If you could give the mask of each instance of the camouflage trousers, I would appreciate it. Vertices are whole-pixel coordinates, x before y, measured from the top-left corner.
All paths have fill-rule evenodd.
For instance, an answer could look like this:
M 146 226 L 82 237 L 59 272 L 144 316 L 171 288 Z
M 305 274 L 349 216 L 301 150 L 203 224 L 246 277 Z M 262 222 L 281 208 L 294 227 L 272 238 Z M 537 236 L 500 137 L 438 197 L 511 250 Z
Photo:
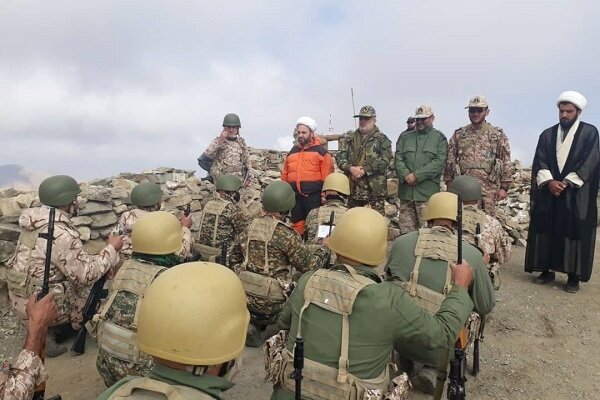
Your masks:
M 107 387 L 111 386 L 123 378 L 130 375 L 141 376 L 148 376 L 153 368 L 154 364 L 152 357 L 148 356 L 144 357 L 140 363 L 135 363 L 128 361 L 124 361 L 113 356 L 99 348 L 96 363 L 97 369 Z
M 397 203 L 399 210 L 399 227 L 401 234 L 403 234 L 417 230 L 427 223 L 423 219 L 423 213 L 425 209 L 426 202 L 407 200 L 402 200 L 398 199 Z
M 251 323 L 262 327 L 273 324 L 276 322 L 285 304 L 285 301 L 277 301 L 269 299 L 261 298 L 252 295 L 246 292 L 248 304 L 248 308 L 251 316 Z
M 371 208 L 375 210 L 385 217 L 385 197 L 378 197 L 366 199 L 350 197 L 348 201 L 348 208 L 361 207 L 367 207 Z

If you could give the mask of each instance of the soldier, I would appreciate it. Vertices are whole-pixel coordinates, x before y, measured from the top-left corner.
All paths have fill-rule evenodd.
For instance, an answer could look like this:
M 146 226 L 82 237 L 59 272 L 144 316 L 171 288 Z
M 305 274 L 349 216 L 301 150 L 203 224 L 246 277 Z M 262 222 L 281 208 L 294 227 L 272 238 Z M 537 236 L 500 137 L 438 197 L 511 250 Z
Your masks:
M 242 183 L 240 179 L 233 175 L 223 175 L 216 179 L 215 198 L 207 202 L 202 212 L 199 228 L 198 237 L 198 248 L 201 255 L 201 259 L 205 261 L 215 261 L 217 256 L 221 255 L 222 251 L 221 246 L 226 246 L 228 254 L 246 228 L 248 223 L 246 217 L 238 204 L 240 200 L 240 195 L 239 191 Z M 222 264 L 227 260 L 221 260 Z
M 123 240 L 120 236 L 108 236 L 107 245 L 96 255 L 90 255 L 85 251 L 77 229 L 70 221 L 70 217 L 76 214 L 79 204 L 76 196 L 81 191 L 76 181 L 71 176 L 59 175 L 45 179 L 39 186 L 39 197 L 44 206 L 24 210 L 19 219 L 19 224 L 22 229 L 15 254 L 9 262 L 7 277 L 11 305 L 21 319 L 26 319 L 25 306 L 30 295 L 39 291 L 42 284 L 46 254 L 46 240 L 43 236 L 47 231 L 51 206 L 55 208 L 54 240 L 50 268 L 50 292 L 53 293 L 59 310 L 59 315 L 50 328 L 46 347 L 47 357 L 54 357 L 65 352 L 67 347 L 57 345 L 54 334 L 69 323 L 68 329 L 78 330 L 82 321 L 82 313 L 90 286 L 119 262 L 118 251 L 122 248 Z
M 240 135 L 241 122 L 238 115 L 231 113 L 224 116 L 223 129 L 219 136 L 213 140 L 205 151 L 198 160 L 200 167 L 208 171 L 214 183 L 219 176 L 226 174 L 234 175 L 241 179 L 244 187 L 248 187 L 251 183 L 253 179 L 248 147 L 245 141 Z
M 306 239 L 307 243 L 321 244 L 323 238 L 329 235 L 332 228 L 347 210 L 347 199 L 350 192 L 349 180 L 346 175 L 339 173 L 332 173 L 325 179 L 322 190 L 322 196 L 324 200 L 324 204 L 319 208 L 311 210 L 306 219 Z M 333 220 L 330 219 L 333 212 Z
M 27 303 L 26 308 L 28 317 L 27 334 L 24 348 L 19 354 L 14 364 L 10 367 L 0 359 L 0 400 L 28 400 L 32 399 L 36 386 L 42 384 L 48 377 L 43 361 L 39 356 L 43 350 L 49 326 L 58 315 L 58 310 L 52 294 L 44 296 L 41 300 L 37 301 L 37 294 L 32 294 Z
M 416 120 L 413 116 L 409 116 L 406 122 L 407 125 L 406 130 L 405 130 L 399 134 L 401 135 L 405 133 L 410 131 L 415 130 L 416 126 Z
M 149 375 L 153 365 L 152 358 L 139 352 L 135 341 L 138 322 L 139 308 L 145 291 L 155 278 L 168 268 L 180 263 L 180 258 L 175 254 L 182 246 L 183 230 L 177 218 L 168 212 L 158 211 L 143 215 L 133 227 L 132 235 L 133 245 L 133 256 L 123 264 L 115 276 L 110 289 L 108 299 L 93 320 L 97 322 L 96 333 L 99 348 L 96 366 L 107 387 L 112 385 L 127 375 Z
M 447 186 L 457 175 L 469 175 L 478 179 L 482 186 L 484 193 L 484 211 L 491 216 L 495 216 L 495 206 L 496 202 L 505 198 L 512 180 L 512 169 L 509 144 L 506 136 L 502 129 L 491 125 L 485 120 L 489 113 L 488 102 L 485 96 L 476 96 L 469 100 L 468 109 L 468 114 L 471 124 L 456 130 L 449 142 L 448 157 L 444 172 L 444 180 Z
M 97 400 L 120 399 L 194 399 L 203 400 L 222 399 L 222 393 L 233 386 L 232 379 L 238 368 L 238 358 L 244 350 L 244 341 L 250 318 L 242 284 L 233 272 L 221 265 L 205 262 L 193 262 L 179 265 L 164 272 L 147 289 L 139 311 L 137 343 L 140 350 L 154 358 L 155 364 L 148 378 L 128 376 L 109 388 L 99 396 Z
M 451 276 L 451 263 L 457 259 L 457 237 L 455 233 L 458 207 L 458 198 L 456 194 L 447 192 L 433 194 L 427 203 L 423 218 L 428 222 L 428 227 L 403 235 L 393 242 L 385 270 L 390 276 L 400 278 L 399 283 L 422 309 L 432 314 L 437 312 L 440 306 L 453 286 Z M 469 292 L 474 305 L 474 310 L 483 317 L 493 309 L 495 302 L 494 291 L 483 261 L 482 253 L 475 247 L 464 241 L 462 245 L 463 258 L 473 267 L 473 281 L 469 288 Z M 426 393 L 433 394 L 438 374 L 433 367 L 420 368 L 416 365 L 412 373 L 413 384 Z M 435 364 L 425 364 L 431 366 Z
M 268 334 L 267 327 L 275 322 L 284 305 L 294 280 L 294 273 L 303 272 L 324 266 L 329 259 L 329 252 L 324 248 L 319 246 L 313 253 L 302 241 L 297 232 L 284 222 L 285 217 L 295 205 L 295 194 L 288 183 L 281 181 L 274 181 L 266 187 L 262 195 L 263 215 L 254 219 L 251 223 L 242 241 L 243 254 L 231 254 L 237 260 L 243 260 L 241 267 L 237 268 L 248 298 L 249 308 L 252 318 L 247 342 L 247 346 L 256 347 L 261 345 Z
M 395 159 L 396 174 L 400 183 L 398 191 L 399 207 L 399 228 L 403 234 L 420 228 L 424 224 L 423 215 L 425 204 L 429 197 L 440 190 L 440 180 L 446 159 L 448 146 L 446 138 L 442 132 L 433 128 L 434 114 L 431 105 L 420 105 L 415 111 L 416 129 L 400 136 L 396 144 Z
M 360 206 L 369 206 L 384 215 L 384 200 L 387 195 L 386 173 L 392 156 L 390 139 L 376 126 L 376 112 L 372 106 L 363 106 L 355 117 L 359 119 L 359 128 L 355 131 L 347 134 L 344 145 L 336 155 L 337 165 L 350 179 L 351 194 L 348 203 L 349 208 Z
M 134 187 L 130 195 L 132 204 L 138 207 L 121 214 L 117 226 L 113 231 L 113 235 L 124 235 L 124 245 L 120 252 L 121 259 L 126 259 L 131 257 L 132 249 L 131 236 L 132 228 L 137 221 L 143 216 L 151 212 L 160 210 L 163 193 L 159 185 L 151 182 L 145 182 L 139 184 Z M 183 240 L 182 245 L 177 254 L 183 262 L 191 253 L 191 249 L 193 241 L 190 229 L 192 225 L 192 220 L 191 215 L 187 216 L 183 215 L 179 220 L 183 228 Z
M 302 386 L 302 399 L 383 399 L 390 387 L 394 389 L 385 399 L 402 399 L 406 388 L 406 374 L 395 378 L 394 370 L 389 361 L 395 343 L 399 344 L 403 353 L 411 357 L 433 350 L 443 353 L 453 344 L 473 305 L 466 291 L 471 281 L 471 269 L 467 263 L 452 267 L 452 275 L 455 283 L 436 315 L 427 315 L 413 302 L 405 290 L 391 282 L 381 282 L 374 268 L 385 260 L 387 245 L 387 224 L 384 218 L 373 210 L 362 207 L 351 209 L 343 216 L 327 241 L 327 246 L 336 254 L 338 263 L 329 269 L 311 271 L 303 275 L 280 316 L 279 324 L 282 329 L 289 331 L 287 342 L 278 335 L 267 341 L 267 376 L 276 383 L 272 399 L 292 400 L 295 386 L 290 374 L 293 369 L 293 353 L 295 338 L 302 337 L 304 341 L 304 364 Z M 431 363 L 435 360 L 422 359 Z
M 462 226 L 464 237 L 469 243 L 481 249 L 488 259 L 488 267 L 491 279 L 495 289 L 498 290 L 500 286 L 500 279 L 499 270 L 500 266 L 510 260 L 512 250 L 511 239 L 498 220 L 482 211 L 478 206 L 482 199 L 482 190 L 481 185 L 476 178 L 464 175 L 456 177 L 450 184 L 449 191 L 460 194 L 463 205 L 463 215 Z

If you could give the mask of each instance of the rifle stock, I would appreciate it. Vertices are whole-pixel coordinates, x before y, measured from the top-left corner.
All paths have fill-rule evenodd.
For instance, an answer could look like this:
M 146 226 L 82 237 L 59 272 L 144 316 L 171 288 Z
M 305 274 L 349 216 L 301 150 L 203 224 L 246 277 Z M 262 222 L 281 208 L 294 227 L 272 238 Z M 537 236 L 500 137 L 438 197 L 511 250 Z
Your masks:
M 103 288 L 108 275 L 105 274 L 93 284 L 83 309 L 83 319 L 81 327 L 77 334 L 76 339 L 71 348 L 71 351 L 76 354 L 83 354 L 85 351 L 85 346 L 87 334 L 85 324 L 91 320 L 96 311 L 104 292 Z
M 302 372 L 304 364 L 304 348 L 303 339 L 301 336 L 297 336 L 295 342 L 294 354 L 294 358 L 293 362 L 294 370 L 292 373 L 292 377 L 295 381 L 295 400 L 302 400 L 301 394 L 302 392 L 301 388 L 301 384 L 303 377 Z

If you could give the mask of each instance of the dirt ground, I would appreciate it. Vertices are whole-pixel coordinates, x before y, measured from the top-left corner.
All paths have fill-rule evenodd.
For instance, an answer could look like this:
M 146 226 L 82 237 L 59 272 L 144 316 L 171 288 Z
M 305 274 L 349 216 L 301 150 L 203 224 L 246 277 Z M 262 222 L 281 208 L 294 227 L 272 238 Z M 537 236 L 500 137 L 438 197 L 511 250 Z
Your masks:
M 524 249 L 520 246 L 514 250 L 513 260 L 502 270 L 502 288 L 497 292 L 497 305 L 487 322 L 485 340 L 481 346 L 481 371 L 478 377 L 468 377 L 467 388 L 467 397 L 473 399 L 526 399 L 530 400 L 600 399 L 600 370 L 596 367 L 600 361 L 600 304 L 597 300 L 600 296 L 600 282 L 595 276 L 590 283 L 583 284 L 579 293 L 570 295 L 561 289 L 567 278 L 560 274 L 554 284 L 546 286 L 532 284 L 533 276 L 522 271 Z M 46 361 L 51 377 L 47 386 L 47 395 L 60 393 L 65 400 L 84 399 L 93 399 L 105 388 L 95 368 L 96 345 L 88 337 L 87 352 L 81 356 L 64 355 Z M 228 392 L 226 398 L 233 399 L 268 399 L 271 391 L 270 385 L 263 382 L 263 360 L 261 350 L 247 348 L 243 356 L 243 368 L 236 380 L 236 386 Z M 23 332 L 7 310 L 3 308 L 0 312 L 0 355 L 15 356 L 23 343 Z M 427 399 L 431 396 L 412 393 L 410 399 Z

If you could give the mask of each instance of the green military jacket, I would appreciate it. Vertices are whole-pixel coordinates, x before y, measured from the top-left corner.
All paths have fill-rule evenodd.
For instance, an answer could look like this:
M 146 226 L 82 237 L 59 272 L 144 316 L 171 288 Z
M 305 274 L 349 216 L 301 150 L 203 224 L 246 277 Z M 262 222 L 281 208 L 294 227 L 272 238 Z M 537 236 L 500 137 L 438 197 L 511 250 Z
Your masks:
M 364 287 L 360 292 L 353 306 L 353 310 L 349 317 L 349 373 L 363 379 L 376 378 L 386 367 L 396 342 L 400 351 L 409 358 L 432 364 L 439 364 L 440 360 L 423 359 L 420 355 L 421 350 L 436 350 L 441 354 L 446 354 L 448 348 L 452 347 L 473 306 L 472 302 L 464 289 L 457 286 L 451 291 L 436 315 L 430 315 L 417 306 L 403 289 L 391 282 L 384 282 Z M 341 344 L 342 316 L 312 304 L 303 313 L 302 328 L 305 358 L 322 363 L 337 369 Z M 289 330 L 288 350 L 292 351 L 298 326 L 298 316 L 304 302 L 304 290 L 308 280 L 315 271 L 309 271 L 301 277 L 296 288 L 287 302 L 278 322 L 281 329 Z M 293 400 L 294 395 L 277 386 L 271 399 Z M 360 274 L 366 276 L 377 282 L 379 280 L 373 269 L 365 266 L 357 266 L 356 271 Z
M 216 399 L 222 399 L 222 392 L 223 392 L 233 387 L 233 383 L 221 377 L 209 375 L 194 376 L 191 372 L 173 369 L 157 363 L 154 367 L 149 377 L 159 381 L 174 385 L 181 385 L 193 388 Z M 142 377 L 134 376 L 130 376 L 121 380 L 101 393 L 97 400 L 106 400 L 110 399 L 114 392 L 120 387 L 134 379 L 142 379 Z
M 391 143 L 388 137 L 375 126 L 373 132 L 364 138 L 358 129 L 348 134 L 345 141 L 345 146 L 336 155 L 336 161 L 338 166 L 346 175 L 350 176 L 350 166 L 363 166 L 366 175 L 355 182 L 350 178 L 353 189 L 351 195 L 353 197 L 373 198 L 374 197 L 383 197 L 387 195 L 387 182 L 386 173 L 390 162 L 392 158 Z
M 495 305 L 494 289 L 487 270 L 484 264 L 481 252 L 475 247 L 463 240 L 463 258 L 469 263 L 473 270 L 473 280 L 469 292 L 476 311 L 481 315 L 489 314 Z M 386 267 L 386 271 L 392 276 L 408 281 L 416 261 L 415 252 L 419 231 L 414 231 L 401 236 L 393 242 Z M 435 291 L 442 293 L 445 283 L 448 261 L 423 258 L 420 265 L 420 269 L 417 283 Z
M 397 176 L 400 182 L 398 196 L 402 200 L 427 201 L 431 195 L 440 191 L 440 180 L 446 161 L 448 149 L 447 139 L 441 131 L 431 127 L 421 131 L 409 131 L 400 135 L 396 143 L 395 158 L 395 168 Z M 405 183 L 404 178 L 412 172 L 416 177 L 416 185 L 412 186 Z

